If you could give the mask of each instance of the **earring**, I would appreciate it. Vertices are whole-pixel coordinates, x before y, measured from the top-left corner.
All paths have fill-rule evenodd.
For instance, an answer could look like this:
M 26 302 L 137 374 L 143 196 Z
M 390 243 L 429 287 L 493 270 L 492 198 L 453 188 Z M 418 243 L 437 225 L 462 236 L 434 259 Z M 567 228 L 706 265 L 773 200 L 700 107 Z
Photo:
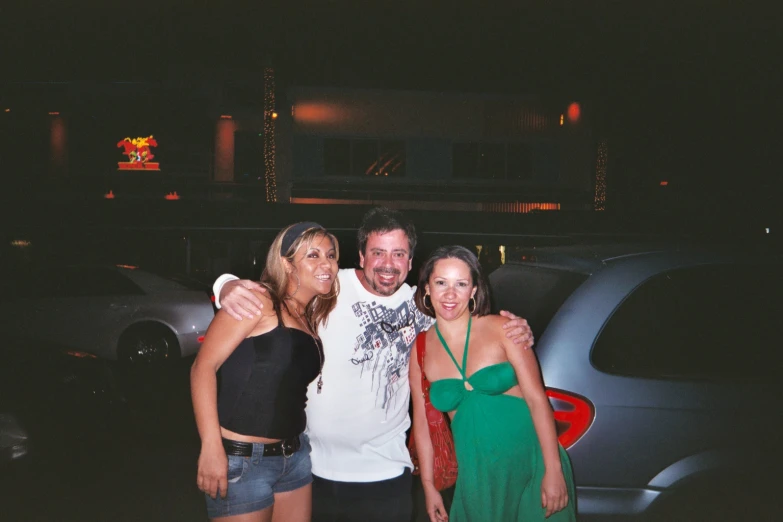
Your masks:
M 291 275 L 295 276 L 297 281 L 297 286 L 294 292 L 288 296 L 289 298 L 294 296 L 298 291 L 300 287 L 300 279 L 296 273 L 297 272 L 292 272 Z
M 476 298 L 472 296 L 469 303 L 468 308 L 470 314 L 472 315 L 475 311 L 477 304 L 475 299 Z M 471 306 L 472 303 L 472 308 Z
M 433 310 L 431 302 L 431 298 L 429 294 L 430 293 L 426 293 L 422 300 L 424 307 L 431 311 Z M 429 305 L 428 302 L 428 297 L 429 299 Z

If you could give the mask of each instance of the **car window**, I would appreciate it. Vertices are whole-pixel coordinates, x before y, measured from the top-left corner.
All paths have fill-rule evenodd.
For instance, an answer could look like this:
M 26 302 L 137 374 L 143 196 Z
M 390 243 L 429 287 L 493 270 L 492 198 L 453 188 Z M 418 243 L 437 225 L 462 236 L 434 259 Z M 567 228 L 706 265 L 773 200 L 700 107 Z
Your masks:
M 138 295 L 143 293 L 139 287 L 127 278 L 112 269 L 97 267 L 67 267 L 49 288 L 47 297 L 82 297 L 105 296 Z
M 597 369 L 611 373 L 656 378 L 698 378 L 747 377 L 763 375 L 780 367 L 772 359 L 779 361 L 774 334 L 781 314 L 783 302 L 780 272 L 772 267 L 724 265 L 673 270 L 653 277 L 639 287 L 618 307 L 601 332 L 590 355 Z
M 501 267 L 490 275 L 490 284 L 492 289 L 493 311 L 508 310 L 527 320 L 536 338 L 540 338 L 553 316 L 565 301 L 588 276 L 578 273 L 522 264 L 508 264 Z

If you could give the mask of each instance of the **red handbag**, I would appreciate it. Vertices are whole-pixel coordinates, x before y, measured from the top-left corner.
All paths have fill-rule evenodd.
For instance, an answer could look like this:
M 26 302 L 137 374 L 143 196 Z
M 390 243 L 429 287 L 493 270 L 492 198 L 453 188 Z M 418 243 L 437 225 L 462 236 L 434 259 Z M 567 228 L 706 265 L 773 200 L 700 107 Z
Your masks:
M 423 365 L 426 345 L 425 338 L 426 332 L 421 332 L 416 339 L 418 365 L 421 370 L 421 386 L 423 394 L 426 414 L 430 436 L 432 442 L 434 458 L 433 468 L 434 474 L 434 484 L 437 490 L 441 491 L 453 486 L 456 481 L 458 468 L 453 437 L 445 414 L 433 407 L 430 401 L 430 383 L 425 374 Z M 415 444 L 415 438 L 412 433 L 409 439 L 408 447 L 414 467 L 413 474 L 420 474 L 419 461 Z

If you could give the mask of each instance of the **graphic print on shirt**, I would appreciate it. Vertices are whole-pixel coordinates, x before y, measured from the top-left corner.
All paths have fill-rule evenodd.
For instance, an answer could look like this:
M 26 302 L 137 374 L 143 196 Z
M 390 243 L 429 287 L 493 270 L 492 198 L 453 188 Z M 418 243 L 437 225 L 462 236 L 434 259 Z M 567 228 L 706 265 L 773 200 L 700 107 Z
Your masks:
M 352 355 L 351 362 L 360 369 L 362 380 L 367 378 L 372 389 L 376 394 L 376 406 L 387 410 L 397 397 L 397 393 L 401 386 L 407 386 L 408 366 L 411 349 L 418 333 L 432 325 L 432 319 L 420 313 L 412 299 L 403 302 L 395 309 L 378 304 L 374 301 L 369 302 L 361 301 L 354 304 L 351 309 L 360 321 L 363 331 L 356 339 Z

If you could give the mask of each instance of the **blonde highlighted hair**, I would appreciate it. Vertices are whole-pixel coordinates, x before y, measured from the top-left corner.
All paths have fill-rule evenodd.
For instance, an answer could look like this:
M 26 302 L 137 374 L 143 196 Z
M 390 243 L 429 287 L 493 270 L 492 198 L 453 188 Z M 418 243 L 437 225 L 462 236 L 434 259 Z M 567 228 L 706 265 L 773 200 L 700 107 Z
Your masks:
M 292 265 L 295 257 L 301 248 L 308 249 L 319 236 L 330 240 L 334 247 L 337 261 L 339 262 L 339 244 L 335 236 L 319 225 L 315 225 L 303 231 L 291 244 L 286 253 L 281 251 L 284 238 L 288 231 L 299 224 L 295 223 L 280 231 L 272 243 L 267 254 L 266 265 L 259 281 L 267 288 L 275 310 L 278 314 L 283 306 L 292 315 L 285 301 L 287 291 L 293 272 L 289 274 L 283 259 L 287 259 Z M 330 292 L 325 295 L 316 295 L 305 307 L 305 318 L 314 333 L 318 327 L 326 324 L 330 312 L 334 309 L 339 291 L 339 280 L 335 276 Z

